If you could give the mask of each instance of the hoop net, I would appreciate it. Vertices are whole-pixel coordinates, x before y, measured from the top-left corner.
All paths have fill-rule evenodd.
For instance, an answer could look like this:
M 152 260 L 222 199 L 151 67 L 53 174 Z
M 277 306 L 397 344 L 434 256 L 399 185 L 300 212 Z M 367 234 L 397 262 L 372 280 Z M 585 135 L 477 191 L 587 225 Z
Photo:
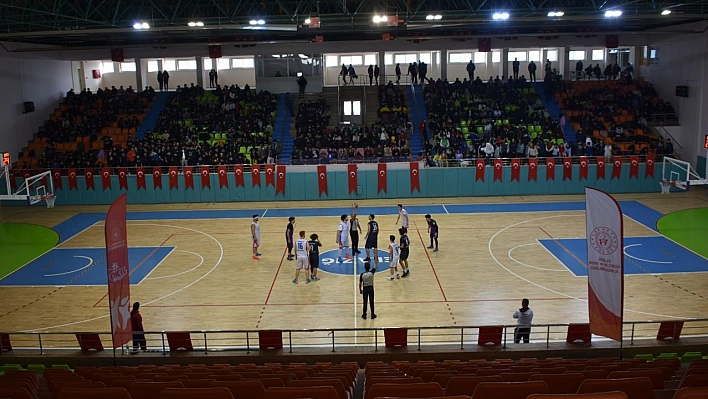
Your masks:
M 56 197 L 54 194 L 48 194 L 44 196 L 42 196 L 42 200 L 43 200 L 46 202 L 47 206 L 47 208 L 54 208 Z
M 672 187 L 675 187 L 686 191 L 687 185 L 685 182 L 677 181 L 673 181 L 663 180 L 659 183 L 661 187 L 661 194 L 666 194 L 670 193 Z

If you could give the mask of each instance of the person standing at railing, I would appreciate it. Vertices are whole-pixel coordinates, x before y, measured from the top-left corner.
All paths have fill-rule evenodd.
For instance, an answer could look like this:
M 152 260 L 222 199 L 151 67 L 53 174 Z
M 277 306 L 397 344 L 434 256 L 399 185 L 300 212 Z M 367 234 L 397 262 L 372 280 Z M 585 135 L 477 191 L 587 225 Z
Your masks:
M 515 319 L 517 319 L 517 326 L 514 331 L 514 342 L 519 344 L 523 338 L 523 343 L 529 343 L 530 331 L 533 318 L 533 311 L 529 307 L 529 301 L 526 297 L 522 301 L 522 307 L 514 312 L 513 317 Z
M 138 353 L 138 347 L 145 352 L 147 350 L 146 341 L 142 321 L 142 317 L 139 311 L 140 303 L 136 301 L 133 305 L 133 308 L 131 312 L 131 322 L 133 338 L 133 353 Z
M 401 72 L 400 65 L 401 64 L 397 63 L 395 69 L 395 73 L 397 78 L 396 83 L 397 85 L 400 84 Z

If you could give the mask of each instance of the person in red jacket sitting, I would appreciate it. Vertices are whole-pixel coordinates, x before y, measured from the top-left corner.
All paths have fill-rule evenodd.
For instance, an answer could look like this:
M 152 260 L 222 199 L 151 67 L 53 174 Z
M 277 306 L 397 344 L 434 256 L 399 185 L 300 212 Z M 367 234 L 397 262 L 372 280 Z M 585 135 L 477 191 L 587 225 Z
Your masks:
M 142 321 L 142 317 L 139 311 L 140 303 L 136 301 L 133 305 L 133 308 L 131 312 L 131 321 L 133 337 L 133 352 L 136 353 L 138 352 L 138 345 L 143 351 L 147 350 L 146 341 Z

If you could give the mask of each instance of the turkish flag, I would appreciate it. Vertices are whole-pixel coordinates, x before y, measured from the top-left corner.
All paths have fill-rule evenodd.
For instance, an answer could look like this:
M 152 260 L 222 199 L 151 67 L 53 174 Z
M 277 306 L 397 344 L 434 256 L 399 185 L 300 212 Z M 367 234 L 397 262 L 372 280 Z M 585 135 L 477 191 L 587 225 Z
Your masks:
M 638 179 L 639 171 L 639 157 L 637 156 L 630 156 L 630 179 L 633 177 Z
M 128 189 L 127 178 L 127 169 L 125 168 L 119 168 L 118 170 L 119 184 L 119 189 Z
M 178 168 L 174 166 L 170 167 L 169 168 L 169 183 L 170 189 L 174 189 L 172 188 L 178 189 Z
M 228 188 L 228 180 L 227 167 L 224 165 L 219 165 L 218 168 L 219 186 L 220 188 L 224 187 Z
M 89 188 L 93 190 L 95 190 L 94 185 L 94 173 L 93 169 L 90 168 L 85 170 L 85 175 L 86 189 L 88 190 Z
M 52 175 L 53 177 L 53 182 L 55 189 L 62 189 L 63 191 L 63 184 L 61 176 L 61 170 L 59 169 L 53 169 Z M 11 177 L 12 180 L 15 177 Z
M 154 189 L 160 187 L 158 188 L 162 189 L 162 184 L 161 169 L 159 168 L 153 168 L 152 171 L 153 179 L 153 183 Z
M 563 160 L 563 180 L 572 180 L 572 159 L 569 157 L 565 157 Z
M 260 171 L 260 165 L 252 165 L 251 174 L 252 172 L 252 187 L 258 185 L 259 187 L 261 186 Z
M 101 169 L 102 185 L 104 191 L 111 188 L 110 169 L 111 168 L 105 167 Z
M 138 167 L 136 171 L 137 177 L 137 186 L 138 190 L 141 188 L 146 189 L 146 186 L 145 171 L 144 167 Z
M 519 181 L 520 179 L 520 169 L 521 163 L 520 159 L 516 158 L 511 160 L 511 164 L 512 168 L 511 175 L 511 181 L 515 181 L 513 180 Z
M 420 194 L 420 184 L 419 167 L 419 163 L 417 162 L 411 162 L 410 165 L 410 174 L 411 188 L 411 192 L 412 194 L 416 188 Z
M 502 180 L 502 176 L 503 166 L 502 159 L 498 158 L 494 160 L 494 176 L 493 181 Z
M 547 158 L 546 161 L 546 180 L 555 180 L 555 159 L 553 158 Z
M 485 168 L 485 160 L 483 159 L 477 159 L 476 162 L 476 173 L 475 182 L 481 180 L 484 182 Z
M 202 189 L 206 188 L 210 188 L 210 173 L 209 166 L 201 166 L 200 172 L 201 176 L 201 185 Z
M 186 166 L 188 167 L 183 167 L 184 180 L 185 184 L 185 189 L 190 188 L 194 189 L 193 174 L 193 168 L 190 166 Z
M 10 171 L 9 174 L 10 182 L 10 186 L 13 191 L 12 195 L 17 189 L 17 184 L 14 171 Z M 74 168 L 74 188 L 76 188 L 76 184 L 75 175 L 76 173 Z
M 377 194 L 381 192 L 383 190 L 385 194 L 386 192 L 387 194 L 387 165 L 384 163 L 379 163 L 378 166 L 378 189 Z
M 583 178 L 587 180 L 588 176 L 589 162 L 587 157 L 583 156 L 584 157 L 580 157 L 580 163 L 579 180 L 582 180 Z
M 276 195 L 281 192 L 284 196 L 285 192 L 286 170 L 286 166 L 282 165 L 277 165 Z
M 318 165 L 317 170 L 319 190 L 319 194 L 321 197 L 323 192 L 324 193 L 328 196 L 327 185 L 327 176 L 326 165 Z
M 349 164 L 348 167 L 348 180 L 349 193 L 350 195 L 353 191 L 356 195 L 357 189 L 357 165 L 355 164 Z
M 245 186 L 244 180 L 243 165 L 235 165 L 234 168 L 235 179 L 236 183 L 236 187 L 243 186 Z
M 597 157 L 596 161 L 597 169 L 597 176 L 596 178 L 597 180 L 601 179 L 605 180 L 605 158 L 603 157 Z
M 266 187 L 270 185 L 274 186 L 275 184 L 275 170 L 274 165 L 270 164 L 266 164 L 268 165 L 265 165 L 266 179 Z
M 622 158 L 620 157 L 614 157 L 612 158 L 613 166 L 611 179 L 615 178 L 620 179 L 621 175 L 622 163 Z
M 654 156 L 646 156 L 645 173 L 645 178 L 650 177 L 654 178 L 654 168 L 655 160 Z
M 527 182 L 532 180 L 537 181 L 537 176 L 538 162 L 537 158 L 529 158 L 528 163 L 528 178 Z

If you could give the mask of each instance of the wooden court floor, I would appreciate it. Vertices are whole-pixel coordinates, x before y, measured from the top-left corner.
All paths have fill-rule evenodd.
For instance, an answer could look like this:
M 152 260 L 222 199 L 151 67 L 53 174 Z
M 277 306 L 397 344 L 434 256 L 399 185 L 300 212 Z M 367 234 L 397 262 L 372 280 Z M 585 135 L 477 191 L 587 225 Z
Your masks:
M 515 323 L 511 316 L 523 297 L 530 298 L 535 323 L 564 323 L 587 322 L 587 280 L 571 273 L 537 240 L 585 236 L 584 211 L 560 211 L 546 212 L 511 212 L 433 215 L 440 225 L 440 252 L 429 252 L 425 219 L 422 214 L 412 214 L 410 277 L 387 282 L 387 269 L 376 275 L 376 320 L 361 320 L 361 301 L 353 268 L 351 274 L 332 274 L 321 270 L 319 282 L 292 284 L 296 263 L 285 260 L 284 232 L 288 217 L 268 217 L 268 211 L 262 221 L 262 256 L 259 262 L 251 259 L 249 218 L 193 220 L 128 221 L 130 246 L 171 246 L 175 248 L 140 284 L 131 286 L 132 301 L 141 301 L 145 328 L 150 331 L 288 329 L 418 326 L 450 326 Z M 0 287 L 0 331 L 110 331 L 105 286 L 71 286 Z M 675 273 L 656 275 L 645 273 L 625 277 L 625 320 L 634 321 L 705 317 L 708 273 Z M 316 202 L 140 205 L 129 206 L 129 212 L 150 212 L 168 210 L 259 209 L 316 209 L 351 206 L 351 202 L 321 201 Z M 106 212 L 103 206 L 68 207 L 0 207 L 0 221 L 38 224 L 51 227 L 81 212 Z M 664 214 L 684 209 L 708 206 L 707 189 L 695 188 L 685 193 L 616 195 L 617 200 L 634 200 Z M 534 197 L 508 197 L 413 199 L 405 201 L 406 207 L 448 204 L 523 204 L 585 201 L 583 196 L 538 196 Z M 338 216 L 297 217 L 296 231 L 318 232 L 326 252 L 334 249 Z M 99 222 L 62 244 L 62 248 L 103 246 L 103 224 Z M 625 235 L 655 237 L 658 233 L 625 216 Z M 381 227 L 380 245 L 397 230 L 395 214 L 376 217 Z M 396 200 L 361 201 L 360 207 L 379 206 L 396 213 Z

